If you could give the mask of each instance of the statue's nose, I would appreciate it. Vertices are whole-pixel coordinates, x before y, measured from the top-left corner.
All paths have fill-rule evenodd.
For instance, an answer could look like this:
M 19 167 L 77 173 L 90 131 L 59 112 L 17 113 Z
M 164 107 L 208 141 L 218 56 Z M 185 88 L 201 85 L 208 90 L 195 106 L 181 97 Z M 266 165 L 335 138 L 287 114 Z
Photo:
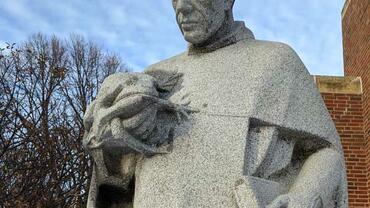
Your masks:
M 178 12 L 184 14 L 190 13 L 192 9 L 192 5 L 190 0 L 178 0 L 176 6 L 177 13 Z

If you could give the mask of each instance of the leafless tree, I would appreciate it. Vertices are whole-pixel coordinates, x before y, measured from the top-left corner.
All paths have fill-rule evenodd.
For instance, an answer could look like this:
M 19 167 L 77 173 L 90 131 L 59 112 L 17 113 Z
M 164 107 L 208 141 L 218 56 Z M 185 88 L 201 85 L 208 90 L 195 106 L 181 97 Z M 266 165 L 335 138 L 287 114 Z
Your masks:
M 84 207 L 87 196 L 88 179 L 91 173 L 91 164 L 81 145 L 82 136 L 84 132 L 82 118 L 88 104 L 96 95 L 99 87 L 105 77 L 117 71 L 127 71 L 127 68 L 116 55 L 105 53 L 95 44 L 84 40 L 81 36 L 73 35 L 67 40 L 62 41 L 56 37 L 49 38 L 41 34 L 34 34 L 28 41 L 17 47 L 13 44 L 8 44 L 7 48 L 1 50 L 0 55 L 0 201 L 0 207 Z

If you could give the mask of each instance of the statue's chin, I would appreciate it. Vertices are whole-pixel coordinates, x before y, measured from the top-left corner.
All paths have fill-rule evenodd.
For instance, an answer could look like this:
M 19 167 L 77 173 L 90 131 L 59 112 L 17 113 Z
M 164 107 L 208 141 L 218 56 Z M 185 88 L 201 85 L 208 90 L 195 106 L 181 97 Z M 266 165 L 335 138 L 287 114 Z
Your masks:
M 205 42 L 206 42 L 209 37 L 206 35 L 205 34 L 201 34 L 193 32 L 188 32 L 190 33 L 185 32 L 184 35 L 185 40 L 190 43 L 194 45 L 201 45 Z

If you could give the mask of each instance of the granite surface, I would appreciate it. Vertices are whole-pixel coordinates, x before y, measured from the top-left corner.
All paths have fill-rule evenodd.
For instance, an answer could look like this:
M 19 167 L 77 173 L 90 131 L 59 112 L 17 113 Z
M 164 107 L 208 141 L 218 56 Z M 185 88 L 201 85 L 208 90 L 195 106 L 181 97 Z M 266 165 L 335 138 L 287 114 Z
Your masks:
M 232 14 L 233 0 L 172 0 L 180 29 L 189 45 L 189 49 L 183 53 L 148 67 L 144 73 L 116 74 L 105 80 L 97 98 L 88 109 L 84 119 L 86 130 L 84 145 L 94 159 L 94 172 L 90 189 L 88 207 L 182 208 L 195 207 L 230 207 L 241 208 L 245 207 L 292 208 L 348 207 L 347 185 L 343 154 L 338 134 L 313 80 L 297 54 L 287 44 L 256 40 L 252 32 L 241 22 L 234 21 Z

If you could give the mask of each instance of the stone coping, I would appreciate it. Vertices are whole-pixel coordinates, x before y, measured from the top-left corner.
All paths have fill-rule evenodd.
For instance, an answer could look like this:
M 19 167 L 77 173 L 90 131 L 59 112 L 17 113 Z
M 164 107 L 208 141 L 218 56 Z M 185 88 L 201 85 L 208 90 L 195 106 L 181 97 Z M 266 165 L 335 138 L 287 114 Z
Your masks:
M 342 76 L 328 76 L 314 75 L 313 77 L 318 88 L 321 93 L 328 93 L 349 94 L 362 94 L 363 92 L 362 85 L 362 81 L 360 77 L 348 76 L 340 77 Z

